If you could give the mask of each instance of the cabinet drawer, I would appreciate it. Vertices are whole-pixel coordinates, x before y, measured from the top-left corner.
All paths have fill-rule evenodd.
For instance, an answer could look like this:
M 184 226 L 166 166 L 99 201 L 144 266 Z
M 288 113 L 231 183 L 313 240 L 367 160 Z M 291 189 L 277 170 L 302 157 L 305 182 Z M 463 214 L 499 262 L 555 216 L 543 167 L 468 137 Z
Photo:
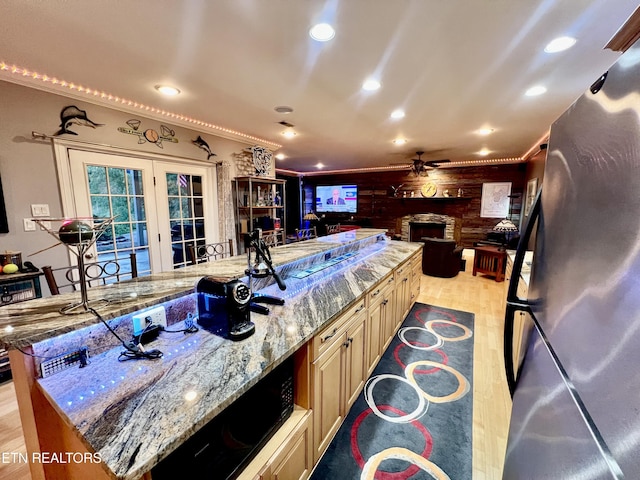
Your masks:
M 342 314 L 334 321 L 314 336 L 312 341 L 313 345 L 312 352 L 312 361 L 318 358 L 322 353 L 328 349 L 337 341 L 342 340 L 343 335 L 346 330 L 351 319 L 356 315 L 362 312 L 366 308 L 364 296 L 357 302 Z
M 388 291 L 392 290 L 394 279 L 392 274 L 385 278 L 377 284 L 374 288 L 369 291 L 368 296 L 368 302 L 369 308 L 375 307 L 379 303 L 388 295 Z

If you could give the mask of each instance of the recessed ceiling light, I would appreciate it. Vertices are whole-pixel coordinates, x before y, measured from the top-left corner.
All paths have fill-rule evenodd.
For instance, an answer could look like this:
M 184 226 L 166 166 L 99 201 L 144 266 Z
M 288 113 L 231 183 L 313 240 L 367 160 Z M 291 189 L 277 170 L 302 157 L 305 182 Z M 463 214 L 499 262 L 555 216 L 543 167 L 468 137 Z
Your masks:
M 292 108 L 288 106 L 278 106 L 274 108 L 275 111 L 279 113 L 288 114 L 293 112 L 293 108 Z
M 525 92 L 526 97 L 527 96 L 537 96 L 543 94 L 548 90 L 543 86 L 538 85 L 530 88 Z
M 406 143 L 407 141 L 406 139 L 402 138 L 398 138 L 393 140 L 393 143 L 397 145 L 402 145 Z
M 324 168 L 324 164 L 322 163 L 317 163 L 316 166 L 317 169 L 321 169 Z
M 563 51 L 568 49 L 572 47 L 576 43 L 576 39 L 572 37 L 565 36 L 559 37 L 551 41 L 543 50 L 547 53 L 555 53 Z
M 485 156 L 489 154 L 490 152 L 491 151 L 486 148 L 484 148 L 477 152 L 477 153 L 482 156 Z
M 392 112 L 390 116 L 393 119 L 400 119 L 405 117 L 405 112 L 401 109 L 397 109 Z
M 475 132 L 479 135 L 481 135 L 485 136 L 490 134 L 494 132 L 494 129 L 490 128 L 482 128 L 478 130 Z
M 275 158 L 278 160 L 284 160 L 286 157 L 286 155 L 282 153 L 279 153 L 275 155 Z
M 311 38 L 317 41 L 324 42 L 331 40 L 335 35 L 335 31 L 332 26 L 326 23 L 315 24 L 309 31 L 309 34 Z
M 296 136 L 296 132 L 290 129 L 283 131 L 282 134 L 284 136 L 287 138 L 292 138 Z
M 380 82 L 378 80 L 374 79 L 368 79 L 362 84 L 362 89 L 368 91 L 373 91 L 378 90 L 381 86 Z
M 164 95 L 169 96 L 174 96 L 179 94 L 180 90 L 174 87 L 166 85 L 157 85 L 156 84 L 155 89 Z

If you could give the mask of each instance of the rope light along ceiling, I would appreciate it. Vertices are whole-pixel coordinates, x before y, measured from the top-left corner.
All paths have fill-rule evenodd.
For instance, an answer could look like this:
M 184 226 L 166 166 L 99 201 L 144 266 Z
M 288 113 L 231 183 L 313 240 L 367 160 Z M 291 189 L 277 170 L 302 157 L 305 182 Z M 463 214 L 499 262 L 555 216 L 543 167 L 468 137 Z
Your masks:
M 161 109 L 127 99 L 99 90 L 90 88 L 33 71 L 14 65 L 10 65 L 0 60 L 0 72 L 5 72 L 10 74 L 16 80 L 22 78 L 24 83 L 33 84 L 39 81 L 53 89 L 61 90 L 65 89 L 72 92 L 82 94 L 87 97 L 101 100 L 105 103 L 110 102 L 169 118 L 178 121 L 184 122 L 188 124 L 195 125 L 256 142 L 267 144 L 277 149 L 282 147 L 282 145 L 262 138 L 249 135 L 244 133 L 190 117 Z
M 305 176 L 314 176 L 332 174 L 354 173 L 365 172 L 387 171 L 406 170 L 406 166 L 399 165 L 399 166 L 366 167 L 347 169 L 328 170 L 305 172 L 297 172 L 276 168 L 277 171 L 296 173 Z M 453 161 L 443 165 L 439 168 L 449 168 L 461 166 L 486 165 L 489 164 L 505 164 L 520 163 L 525 161 L 525 157 L 514 157 L 510 158 L 484 159 L 461 161 Z

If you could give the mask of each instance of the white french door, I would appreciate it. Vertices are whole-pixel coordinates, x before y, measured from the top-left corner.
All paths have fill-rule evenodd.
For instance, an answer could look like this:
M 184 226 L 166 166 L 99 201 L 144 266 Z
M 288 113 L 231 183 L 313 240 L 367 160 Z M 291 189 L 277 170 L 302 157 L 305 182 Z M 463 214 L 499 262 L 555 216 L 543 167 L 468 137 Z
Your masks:
M 61 189 L 68 187 L 72 190 L 63 195 L 63 210 L 67 216 L 75 215 L 82 217 L 105 218 L 115 217 L 112 226 L 99 238 L 91 253 L 98 261 L 116 258 L 126 262 L 131 252 L 136 252 L 139 276 L 189 265 L 191 260 L 189 246 L 195 242 L 214 241 L 216 234 L 216 223 L 212 217 L 215 211 L 216 191 L 213 172 L 213 167 L 196 165 L 186 161 L 171 161 L 125 155 L 109 152 L 83 150 L 69 147 L 64 149 L 68 162 L 68 180 L 61 175 Z M 59 172 L 64 173 L 64 166 L 58 162 Z

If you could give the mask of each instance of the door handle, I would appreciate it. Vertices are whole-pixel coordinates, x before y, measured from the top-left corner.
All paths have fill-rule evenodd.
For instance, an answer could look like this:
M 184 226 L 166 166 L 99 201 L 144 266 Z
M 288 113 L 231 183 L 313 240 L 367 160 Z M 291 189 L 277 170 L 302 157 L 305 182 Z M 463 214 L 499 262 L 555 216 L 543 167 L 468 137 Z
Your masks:
M 526 312 L 534 317 L 531 306 L 527 300 L 522 300 L 517 297 L 517 290 L 524 258 L 529 240 L 533 231 L 533 227 L 540 213 L 541 195 L 541 191 L 539 191 L 534 201 L 522 236 L 519 241 L 515 257 L 507 297 L 504 326 L 503 351 L 507 381 L 511 397 L 512 397 L 517 386 L 518 377 L 515 373 L 515 368 L 513 360 L 513 339 L 515 311 L 521 311 Z

